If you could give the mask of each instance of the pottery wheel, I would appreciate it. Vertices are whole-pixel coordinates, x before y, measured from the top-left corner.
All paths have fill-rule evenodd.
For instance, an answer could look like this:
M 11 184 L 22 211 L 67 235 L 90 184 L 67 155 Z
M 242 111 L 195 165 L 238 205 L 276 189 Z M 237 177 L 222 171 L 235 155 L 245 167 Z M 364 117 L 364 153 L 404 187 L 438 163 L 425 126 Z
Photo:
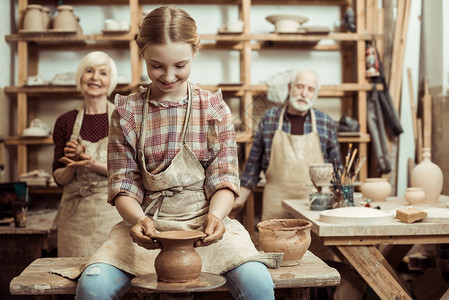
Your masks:
M 193 282 L 181 283 L 173 283 L 161 282 L 157 280 L 157 274 L 155 273 L 148 274 L 135 277 L 131 282 L 133 286 L 141 288 L 153 290 L 161 292 L 174 293 L 180 293 L 200 291 L 204 291 L 219 287 L 223 285 L 227 281 L 223 276 L 211 273 L 201 272 L 198 281 Z

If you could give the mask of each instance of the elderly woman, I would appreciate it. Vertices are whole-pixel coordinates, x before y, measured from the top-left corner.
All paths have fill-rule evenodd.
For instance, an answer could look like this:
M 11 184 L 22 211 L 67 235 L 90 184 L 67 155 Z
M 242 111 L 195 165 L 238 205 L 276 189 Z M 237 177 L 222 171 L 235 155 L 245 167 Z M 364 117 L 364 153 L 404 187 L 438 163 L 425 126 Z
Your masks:
M 57 184 L 65 187 L 55 222 L 58 229 L 58 256 L 89 256 L 105 241 L 112 226 L 121 220 L 117 210 L 107 203 L 107 151 L 109 120 L 115 106 L 107 99 L 117 85 L 117 68 L 110 56 L 103 52 L 96 51 L 90 53 L 83 58 L 76 73 L 76 83 L 84 98 L 84 103 L 79 108 L 62 114 L 55 123 L 53 134 L 54 146 L 53 176 Z

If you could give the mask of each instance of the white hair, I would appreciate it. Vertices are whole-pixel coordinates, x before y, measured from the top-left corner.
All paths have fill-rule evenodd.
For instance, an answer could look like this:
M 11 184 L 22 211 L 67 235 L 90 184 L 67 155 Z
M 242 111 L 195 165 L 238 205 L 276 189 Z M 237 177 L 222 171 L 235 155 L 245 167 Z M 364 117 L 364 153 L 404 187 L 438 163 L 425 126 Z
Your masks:
M 78 91 L 81 91 L 81 78 L 83 74 L 88 67 L 93 67 L 105 64 L 109 66 L 110 70 L 110 82 L 107 93 L 108 97 L 110 95 L 117 85 L 117 77 L 118 77 L 116 64 L 110 56 L 104 52 L 100 51 L 93 51 L 86 55 L 81 61 L 78 67 L 75 78 Z
M 297 77 L 300 75 L 311 75 L 315 77 L 316 81 L 316 88 L 315 86 L 316 91 L 315 96 L 317 96 L 319 91 L 320 91 L 321 87 L 318 74 L 314 71 L 309 69 L 302 69 L 294 71 L 293 70 L 291 80 L 290 82 L 292 86 L 294 86 L 296 82 Z

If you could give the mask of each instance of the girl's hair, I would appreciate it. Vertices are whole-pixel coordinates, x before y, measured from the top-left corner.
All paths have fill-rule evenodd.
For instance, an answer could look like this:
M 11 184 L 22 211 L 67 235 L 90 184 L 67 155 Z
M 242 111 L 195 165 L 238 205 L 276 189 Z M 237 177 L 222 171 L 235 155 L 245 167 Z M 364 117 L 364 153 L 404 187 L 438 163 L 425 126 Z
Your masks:
M 139 27 L 139 33 L 135 35 L 135 39 L 140 51 L 142 52 L 145 46 L 149 44 L 159 45 L 169 43 L 167 42 L 183 43 L 187 43 L 191 44 L 193 52 L 197 51 L 199 44 L 199 38 L 195 21 L 185 10 L 173 5 L 162 6 L 155 9 L 148 13 L 142 21 Z
M 75 78 L 78 91 L 81 91 L 81 78 L 83 74 L 88 67 L 93 67 L 105 64 L 109 66 L 110 72 L 110 82 L 109 87 L 107 92 L 108 96 L 110 95 L 115 88 L 117 84 L 117 68 L 115 63 L 109 55 L 104 52 L 100 51 L 95 51 L 86 55 L 81 61 L 78 67 Z

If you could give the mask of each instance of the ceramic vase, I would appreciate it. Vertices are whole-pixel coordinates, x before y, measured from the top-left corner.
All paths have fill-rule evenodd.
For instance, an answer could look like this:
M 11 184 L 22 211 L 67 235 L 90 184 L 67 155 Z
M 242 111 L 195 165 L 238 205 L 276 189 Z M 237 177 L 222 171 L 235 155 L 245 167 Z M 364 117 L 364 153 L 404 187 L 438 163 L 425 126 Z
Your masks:
M 196 251 L 194 247 L 195 242 L 196 242 L 207 235 L 205 233 L 198 231 L 164 231 L 156 234 L 153 238 L 161 244 L 161 251 L 156 258 L 154 264 L 158 281 L 170 283 L 182 283 L 198 281 L 201 272 L 202 262 L 201 258 Z
M 442 191 L 443 185 L 443 174 L 441 168 L 437 165 L 431 161 L 431 148 L 422 148 L 423 153 L 422 155 L 423 159 L 422 162 L 415 166 L 411 174 L 411 187 L 422 187 L 426 195 L 425 202 L 430 203 L 437 202 Z
M 57 7 L 58 13 L 56 17 L 53 22 L 53 28 L 57 30 L 66 31 L 76 31 L 77 29 L 77 22 L 78 24 L 76 17 L 73 13 L 73 7 L 69 5 L 61 5 Z
M 405 200 L 410 204 L 412 205 L 419 204 L 425 202 L 426 198 L 426 195 L 423 189 L 424 188 L 414 187 L 410 187 L 412 188 L 407 188 L 405 193 L 404 196 Z
M 385 201 L 392 191 L 392 187 L 387 178 L 367 178 L 361 186 L 361 192 L 364 197 L 370 199 L 374 202 Z
M 26 11 L 23 22 L 23 29 L 27 30 L 40 31 L 44 31 L 45 29 L 41 11 L 43 6 L 35 4 L 31 4 L 27 6 Z
M 269 252 L 282 253 L 284 254 L 281 266 L 292 266 L 297 265 L 301 262 L 302 258 L 309 247 L 311 242 L 311 237 L 310 232 L 312 225 L 312 223 L 306 220 L 298 219 L 272 219 L 257 223 L 257 227 L 259 230 L 259 241 L 264 252 Z
M 50 13 L 50 9 L 47 7 L 43 7 L 41 11 L 42 17 L 43 26 L 45 30 L 49 29 L 50 27 L 50 23 L 51 19 L 49 13 Z

